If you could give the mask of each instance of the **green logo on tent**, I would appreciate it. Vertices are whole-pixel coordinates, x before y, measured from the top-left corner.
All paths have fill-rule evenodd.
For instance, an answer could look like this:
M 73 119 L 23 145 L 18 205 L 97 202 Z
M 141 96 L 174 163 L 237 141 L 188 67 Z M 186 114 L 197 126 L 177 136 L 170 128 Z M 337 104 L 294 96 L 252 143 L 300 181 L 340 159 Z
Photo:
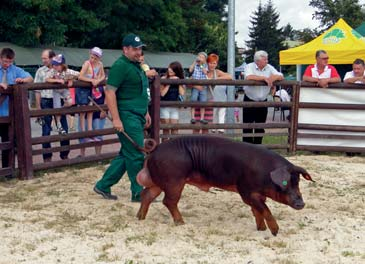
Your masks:
M 325 35 L 324 34 L 323 41 L 322 39 L 323 44 L 336 44 L 342 41 L 340 40 L 345 38 L 345 34 L 343 30 L 336 28 L 329 32 Z

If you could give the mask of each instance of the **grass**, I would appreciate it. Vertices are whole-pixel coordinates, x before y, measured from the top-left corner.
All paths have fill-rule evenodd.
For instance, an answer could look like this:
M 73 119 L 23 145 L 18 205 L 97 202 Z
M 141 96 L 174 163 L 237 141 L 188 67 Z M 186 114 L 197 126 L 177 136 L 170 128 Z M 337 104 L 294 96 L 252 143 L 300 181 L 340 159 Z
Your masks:
M 132 243 L 140 242 L 148 246 L 150 246 L 156 242 L 157 240 L 157 234 L 156 232 L 152 232 L 144 235 L 136 235 L 128 237 L 125 240 L 125 242 L 128 246 L 131 242 Z

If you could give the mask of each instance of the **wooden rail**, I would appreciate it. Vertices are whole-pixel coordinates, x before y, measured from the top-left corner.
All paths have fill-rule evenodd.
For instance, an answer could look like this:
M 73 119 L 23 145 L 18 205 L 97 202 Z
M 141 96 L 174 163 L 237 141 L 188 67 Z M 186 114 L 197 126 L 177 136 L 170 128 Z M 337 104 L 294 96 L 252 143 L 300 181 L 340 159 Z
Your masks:
M 292 87 L 292 102 L 208 102 L 204 103 L 198 102 L 160 102 L 160 84 L 209 85 L 230 85 L 235 86 L 258 85 L 266 85 L 262 82 L 239 80 L 193 80 L 189 79 L 177 80 L 161 79 L 156 76 L 151 87 L 151 101 L 150 114 L 152 118 L 152 127 L 150 131 L 150 136 L 159 142 L 161 138 L 171 138 L 188 134 L 192 131 L 215 129 L 229 129 L 234 131 L 223 135 L 215 135 L 236 138 L 253 137 L 240 131 L 245 128 L 262 128 L 267 129 L 266 134 L 258 133 L 254 136 L 288 137 L 286 141 L 281 144 L 267 144 L 267 148 L 285 149 L 293 154 L 298 150 L 321 151 L 365 152 L 365 148 L 320 146 L 297 146 L 298 136 L 304 138 L 365 140 L 365 135 L 335 135 L 298 132 L 298 129 L 313 130 L 321 130 L 363 133 L 365 130 L 365 126 L 343 126 L 308 124 L 298 124 L 299 110 L 307 108 L 316 109 L 335 109 L 341 111 L 354 110 L 365 111 L 365 105 L 361 104 L 315 103 L 299 102 L 301 87 L 319 88 L 311 83 L 292 81 L 284 81 L 276 82 L 275 85 L 285 87 Z M 99 155 L 93 155 L 64 160 L 60 160 L 47 163 L 33 163 L 33 156 L 49 153 L 76 150 L 84 148 L 114 144 L 119 144 L 114 129 L 110 128 L 83 132 L 76 132 L 65 135 L 53 135 L 42 137 L 32 137 L 31 128 L 31 118 L 42 117 L 48 115 L 62 115 L 76 113 L 85 113 L 98 110 L 95 106 L 66 107 L 59 109 L 29 110 L 28 103 L 28 91 L 67 88 L 67 86 L 58 84 L 33 83 L 9 86 L 7 90 L 0 89 L 0 93 L 7 93 L 10 97 L 10 117 L 0 117 L 0 124 L 9 124 L 9 134 L 11 141 L 0 143 L 0 150 L 11 150 L 11 168 L 0 168 L 0 176 L 13 174 L 15 161 L 15 137 L 17 144 L 17 155 L 19 174 L 19 179 L 29 179 L 33 177 L 34 170 L 46 169 L 86 162 L 93 162 L 114 157 L 117 153 L 113 151 Z M 237 107 L 241 108 L 270 107 L 285 107 L 290 109 L 291 115 L 289 122 L 241 124 L 183 124 L 160 124 L 160 107 L 168 107 Z M 364 85 L 338 83 L 330 85 L 329 89 L 341 89 L 345 88 L 358 89 L 365 89 Z M 77 139 L 98 136 L 110 135 L 101 142 L 78 142 Z M 49 148 L 40 148 L 40 144 L 56 142 L 69 140 L 71 145 L 59 146 L 53 146 Z M 161 135 L 160 129 L 178 129 L 184 132 L 178 135 Z M 89 83 L 78 81 L 74 83 L 74 87 L 90 87 Z M 102 105 L 103 110 L 107 110 L 107 105 Z

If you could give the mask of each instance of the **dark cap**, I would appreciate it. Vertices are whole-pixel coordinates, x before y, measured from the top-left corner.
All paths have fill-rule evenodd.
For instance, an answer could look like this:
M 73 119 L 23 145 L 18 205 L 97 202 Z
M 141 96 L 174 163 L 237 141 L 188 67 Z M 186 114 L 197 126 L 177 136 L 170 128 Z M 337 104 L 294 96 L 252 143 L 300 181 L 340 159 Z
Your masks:
M 141 47 L 143 46 L 147 46 L 141 41 L 140 37 L 134 34 L 129 34 L 125 36 L 122 42 L 122 46 L 124 47 L 131 46 L 135 48 Z

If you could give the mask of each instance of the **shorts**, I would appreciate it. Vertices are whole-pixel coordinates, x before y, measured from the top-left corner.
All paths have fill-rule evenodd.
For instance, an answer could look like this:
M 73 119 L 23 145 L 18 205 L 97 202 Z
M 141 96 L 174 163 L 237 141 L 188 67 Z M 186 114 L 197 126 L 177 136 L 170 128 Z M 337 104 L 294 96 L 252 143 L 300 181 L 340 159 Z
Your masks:
M 207 87 L 204 86 L 204 89 L 201 91 L 195 88 L 192 88 L 191 97 L 191 101 L 207 102 L 208 98 Z
M 58 90 L 53 90 L 53 108 L 60 108 L 62 107 L 61 103 L 61 99 L 65 100 L 64 101 L 64 104 L 71 105 L 72 101 L 72 99 L 70 95 L 70 93 L 68 89 L 56 89 Z
M 178 120 L 179 118 L 179 109 L 175 107 L 161 107 L 160 110 L 160 118 L 163 119 L 173 119 Z
M 91 88 L 75 88 L 75 94 L 76 104 L 79 105 L 89 105 L 90 101 L 88 97 L 90 96 L 91 98 Z

